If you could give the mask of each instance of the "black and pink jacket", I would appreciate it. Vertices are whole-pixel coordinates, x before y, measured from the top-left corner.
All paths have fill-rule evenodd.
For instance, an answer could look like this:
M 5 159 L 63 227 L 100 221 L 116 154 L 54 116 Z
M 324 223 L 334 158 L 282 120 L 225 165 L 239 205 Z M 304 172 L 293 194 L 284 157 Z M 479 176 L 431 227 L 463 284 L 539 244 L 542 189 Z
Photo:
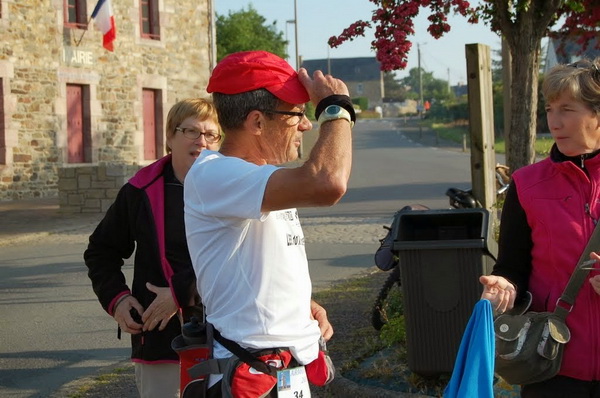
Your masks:
M 565 287 L 600 217 L 600 156 L 596 153 L 574 158 L 566 158 L 554 146 L 551 157 L 515 171 L 512 176 L 514 182 L 508 192 L 502 215 L 498 260 L 493 273 L 504 276 L 516 284 L 519 293 L 529 290 L 533 297 L 531 309 L 535 311 L 553 311 L 559 298 Z M 572 311 L 566 320 L 571 332 L 571 340 L 566 346 L 559 374 L 581 380 L 600 380 L 600 297 L 586 281 L 581 288 Z M 600 272 L 592 271 L 590 277 Z
M 177 257 L 185 259 L 174 266 L 167 260 L 165 245 L 165 188 L 164 179 L 166 167 L 170 168 L 171 157 L 169 155 L 141 169 L 120 190 L 116 199 L 89 239 L 89 244 L 84 256 L 94 291 L 104 309 L 112 316 L 114 303 L 122 296 L 131 293 L 146 309 L 156 296 L 146 288 L 146 281 L 161 287 L 170 287 L 179 309 L 185 309 L 200 303 L 196 288 L 196 279 L 187 249 Z M 132 360 L 138 362 L 159 363 L 169 362 L 178 363 L 178 356 L 171 348 L 171 340 L 181 333 L 181 324 L 175 315 L 162 333 L 157 330 L 132 336 Z M 122 269 L 125 260 L 135 252 L 132 284 L 130 290 Z M 181 213 L 183 219 L 183 198 L 181 197 Z M 181 222 L 180 228 L 185 228 Z

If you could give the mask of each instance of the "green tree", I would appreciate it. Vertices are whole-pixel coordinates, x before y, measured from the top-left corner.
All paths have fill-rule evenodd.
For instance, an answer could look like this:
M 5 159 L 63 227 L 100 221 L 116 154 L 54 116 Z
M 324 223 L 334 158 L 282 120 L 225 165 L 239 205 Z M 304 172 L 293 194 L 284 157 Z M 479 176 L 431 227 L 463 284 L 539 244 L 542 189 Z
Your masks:
M 395 74 L 392 72 L 384 72 L 384 88 L 385 98 L 391 101 L 398 102 L 402 102 L 407 98 L 407 94 L 406 89 L 396 78 Z
M 420 80 L 422 81 L 423 93 L 423 101 L 443 101 L 451 97 L 451 95 L 448 89 L 448 83 L 446 80 L 438 79 L 433 76 L 433 72 L 426 72 L 421 67 L 421 76 L 419 79 L 419 68 L 413 68 L 409 70 L 409 75 L 401 79 L 401 83 L 406 87 L 410 88 L 407 94 L 407 98 L 418 100 L 420 99 L 420 89 L 421 85 Z
M 216 27 L 217 59 L 218 61 L 227 55 L 238 51 L 263 50 L 276 54 L 283 58 L 287 58 L 286 47 L 288 43 L 283 37 L 283 32 L 277 30 L 275 21 L 270 25 L 266 23 L 266 19 L 262 16 L 251 5 L 246 9 L 241 9 L 240 11 L 230 12 L 227 16 L 221 15 L 217 15 Z

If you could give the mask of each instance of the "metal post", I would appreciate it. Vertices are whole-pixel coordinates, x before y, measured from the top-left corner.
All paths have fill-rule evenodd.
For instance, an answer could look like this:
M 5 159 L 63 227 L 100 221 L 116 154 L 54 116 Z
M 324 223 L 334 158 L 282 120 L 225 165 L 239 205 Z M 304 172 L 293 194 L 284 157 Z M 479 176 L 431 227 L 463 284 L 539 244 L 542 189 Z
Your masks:
M 297 5 L 297 0 L 294 0 L 294 10 L 295 30 L 295 54 L 296 70 L 299 70 L 300 66 L 299 56 L 298 39 L 298 26 Z
M 422 77 L 421 64 L 421 57 L 420 46 L 421 45 L 417 44 L 418 52 L 418 66 L 419 88 L 420 97 L 419 108 L 419 114 L 421 118 L 422 118 L 424 110 L 423 87 Z

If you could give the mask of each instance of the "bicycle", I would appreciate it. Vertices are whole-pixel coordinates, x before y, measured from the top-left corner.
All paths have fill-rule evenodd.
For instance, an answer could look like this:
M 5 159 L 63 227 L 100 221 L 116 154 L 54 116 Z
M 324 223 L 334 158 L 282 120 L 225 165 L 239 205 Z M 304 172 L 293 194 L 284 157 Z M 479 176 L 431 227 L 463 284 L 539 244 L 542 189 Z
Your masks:
M 375 254 L 375 263 L 382 271 L 391 271 L 380 290 L 375 300 L 371 313 L 371 322 L 373 327 L 377 330 L 381 330 L 383 326 L 387 323 L 387 299 L 392 288 L 397 284 L 399 289 L 401 286 L 401 276 L 398 256 L 393 252 L 392 247 L 394 236 L 393 228 L 394 222 L 389 226 L 383 226 L 387 231 L 385 237 L 380 240 L 380 246 Z M 446 192 L 451 208 L 458 209 L 481 208 L 481 204 L 474 197 L 471 189 L 467 190 L 451 187 Z M 496 192 L 498 196 L 504 194 L 508 188 L 510 177 L 506 166 L 498 164 L 495 168 L 496 176 Z M 394 218 L 398 213 L 402 212 L 424 210 L 429 210 L 429 207 L 417 204 L 404 207 L 396 212 Z

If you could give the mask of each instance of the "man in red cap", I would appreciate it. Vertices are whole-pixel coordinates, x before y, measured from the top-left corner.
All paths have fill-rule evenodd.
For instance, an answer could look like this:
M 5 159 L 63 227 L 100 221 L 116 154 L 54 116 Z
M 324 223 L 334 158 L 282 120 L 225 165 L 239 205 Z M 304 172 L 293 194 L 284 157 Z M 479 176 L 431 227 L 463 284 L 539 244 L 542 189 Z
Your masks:
M 230 54 L 215 66 L 206 91 L 211 92 L 225 137 L 219 152 L 203 151 L 185 178 L 185 212 L 186 232 L 199 292 L 206 307 L 207 320 L 222 336 L 214 346 L 214 358 L 227 358 L 239 352 L 238 346 L 263 360 L 264 349 L 283 348 L 283 353 L 266 361 L 274 368 L 292 368 L 291 377 L 292 391 L 308 390 L 301 377 L 315 384 L 323 384 L 332 378 L 332 367 L 328 365 L 319 344 L 322 334 L 311 313 L 311 282 L 297 207 L 331 206 L 339 201 L 346 191 L 351 169 L 351 132 L 355 116 L 346 85 L 340 80 L 316 70 L 311 78 L 303 67 L 297 72 L 283 59 L 264 50 Z M 267 376 L 268 380 L 243 382 L 241 372 L 224 376 L 223 388 L 236 396 L 235 388 L 256 391 L 246 396 L 263 396 L 270 391 L 277 396 L 277 380 L 291 381 L 287 376 L 265 371 L 255 372 L 251 367 L 249 373 Z M 312 125 L 305 115 L 305 105 L 310 99 L 316 107 L 316 115 L 319 125 L 319 137 L 305 162 L 300 167 L 290 168 L 279 166 L 297 159 L 303 132 L 311 130 Z M 211 385 L 219 377 L 211 377 Z M 293 376 L 305 371 L 305 376 Z

